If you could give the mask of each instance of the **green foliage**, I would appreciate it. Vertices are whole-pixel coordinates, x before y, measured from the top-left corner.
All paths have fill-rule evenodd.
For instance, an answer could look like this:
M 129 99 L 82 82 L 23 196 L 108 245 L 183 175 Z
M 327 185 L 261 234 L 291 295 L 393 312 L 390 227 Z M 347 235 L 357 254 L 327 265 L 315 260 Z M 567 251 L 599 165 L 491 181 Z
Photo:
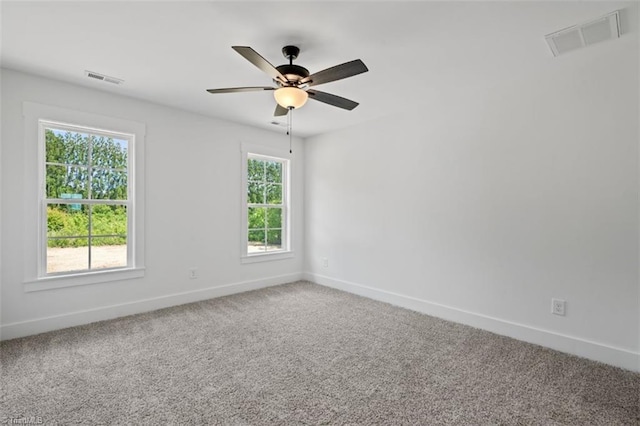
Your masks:
M 110 138 L 73 132 L 63 132 L 45 129 L 46 155 L 46 192 L 48 198 L 67 198 L 64 194 L 80 194 L 82 198 L 89 198 L 89 186 L 91 189 L 91 198 L 100 199 L 123 200 L 127 198 L 127 168 L 128 154 L 126 141 L 118 141 Z
M 251 243 L 257 243 L 264 244 L 266 237 L 265 239 L 266 234 L 264 230 L 263 229 L 261 230 L 249 230 L 248 237 L 248 241 Z
M 61 232 L 65 228 L 66 216 L 60 209 L 49 206 L 47 209 L 47 217 L 48 233 L 55 232 Z
M 268 205 L 270 207 L 248 207 L 248 226 L 249 230 L 248 237 L 249 242 L 271 245 L 281 245 L 282 235 L 282 207 L 276 207 L 283 203 L 282 184 L 282 163 L 278 162 L 255 159 L 249 159 L 247 164 L 248 174 L 248 186 L 247 201 L 249 205 L 256 204 Z
M 96 236 L 105 235 L 127 235 L 127 216 L 126 207 L 122 206 L 102 205 L 97 205 L 93 206 L 92 219 L 93 230 L 92 235 Z M 108 238 L 116 238 L 119 244 L 126 244 L 126 238 L 122 237 L 109 237 L 105 240 L 112 241 Z M 105 242 L 98 245 L 108 245 L 109 243 Z M 105 241 L 104 237 L 101 241 Z
M 264 161 L 255 159 L 248 159 L 248 181 L 264 181 Z
M 74 238 L 48 239 L 48 247 L 80 247 L 88 245 L 91 233 L 91 245 L 119 245 L 126 244 L 127 227 L 127 216 L 126 207 L 122 205 L 90 205 L 82 203 L 83 199 L 98 199 L 121 200 L 127 199 L 127 179 L 128 147 L 126 141 L 95 135 L 51 129 L 45 129 L 46 157 L 46 198 L 78 198 L 78 204 L 57 204 L 47 206 L 47 237 L 72 237 Z M 89 233 L 89 214 L 91 208 L 91 231 Z M 105 237 L 103 235 L 118 235 Z
M 278 208 L 270 208 L 266 210 L 267 228 L 270 229 L 278 229 L 282 228 L 282 209 Z
M 265 229 L 265 208 L 260 208 L 250 207 L 248 210 L 248 225 L 249 229 Z
M 282 204 L 282 164 L 278 162 L 272 162 L 254 159 L 248 159 L 248 192 L 247 196 L 248 203 L 261 204 Z
M 88 245 L 89 205 L 83 204 L 79 211 L 75 211 L 68 205 L 51 205 L 47 207 L 47 237 L 78 237 L 74 238 L 48 239 L 48 247 L 82 247 Z M 126 245 L 127 225 L 127 215 L 125 206 L 95 205 L 91 213 L 92 233 L 92 245 Z M 104 235 L 111 235 L 107 237 L 100 237 Z
M 249 241 L 255 243 L 264 243 L 268 238 L 268 244 L 281 244 L 282 212 L 282 208 L 262 208 L 253 207 L 248 209 Z
M 278 162 L 264 162 L 265 168 L 266 182 L 273 182 L 282 183 L 282 164 Z
M 281 230 L 268 230 L 267 233 L 267 245 L 275 245 L 280 246 L 281 244 L 282 237 L 281 232 Z

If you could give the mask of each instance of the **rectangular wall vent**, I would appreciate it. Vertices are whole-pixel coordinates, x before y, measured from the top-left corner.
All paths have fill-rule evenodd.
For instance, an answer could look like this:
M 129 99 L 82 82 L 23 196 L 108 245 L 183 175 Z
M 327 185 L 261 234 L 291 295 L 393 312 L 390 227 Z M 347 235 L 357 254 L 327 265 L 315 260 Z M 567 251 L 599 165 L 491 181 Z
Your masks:
M 85 75 L 90 78 L 114 84 L 120 85 L 124 83 L 124 80 L 104 75 L 94 72 L 86 70 L 85 71 Z
M 554 56 L 570 51 L 611 39 L 620 38 L 619 10 L 605 16 L 583 24 L 574 26 L 549 34 L 545 36 L 547 42 Z

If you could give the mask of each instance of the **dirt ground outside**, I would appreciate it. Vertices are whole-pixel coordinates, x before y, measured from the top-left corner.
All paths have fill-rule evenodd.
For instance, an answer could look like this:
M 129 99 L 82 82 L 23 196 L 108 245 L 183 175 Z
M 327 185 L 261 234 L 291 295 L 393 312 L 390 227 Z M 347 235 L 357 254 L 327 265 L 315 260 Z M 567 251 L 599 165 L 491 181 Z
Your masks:
M 268 251 L 272 251 L 281 250 L 283 246 L 279 245 L 266 245 L 266 247 L 263 243 L 255 242 L 249 242 L 248 245 L 248 254 L 259 253 L 263 253 Z
M 56 273 L 83 270 L 88 270 L 88 247 L 79 247 L 77 248 L 47 248 L 47 273 Z M 127 245 L 113 245 L 111 246 L 93 246 L 91 254 L 91 269 L 98 269 L 120 267 L 126 266 L 127 262 Z M 263 253 L 269 251 L 273 251 L 282 250 L 281 246 L 272 245 L 254 244 L 250 243 L 248 247 L 248 253 Z
M 89 268 L 88 261 L 89 258 L 88 247 L 80 247 L 76 248 L 47 248 L 47 273 L 55 273 L 82 270 L 86 270 Z M 114 245 L 112 246 L 93 246 L 91 249 L 91 269 L 98 269 L 118 267 L 123 267 L 127 265 L 127 245 Z

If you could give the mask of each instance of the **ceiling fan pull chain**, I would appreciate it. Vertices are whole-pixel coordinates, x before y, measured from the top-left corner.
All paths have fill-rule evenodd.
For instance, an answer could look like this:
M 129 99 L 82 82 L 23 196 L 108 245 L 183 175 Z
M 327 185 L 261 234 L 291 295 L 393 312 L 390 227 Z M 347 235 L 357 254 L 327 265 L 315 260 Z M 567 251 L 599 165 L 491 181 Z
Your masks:
M 292 117 L 294 108 L 293 107 L 289 107 L 289 114 L 287 115 L 288 119 L 288 129 L 287 134 L 289 135 L 290 149 L 290 153 L 292 153 Z
M 287 119 L 286 130 L 287 128 L 286 134 L 289 135 L 290 133 L 290 126 L 291 128 L 290 119 L 290 114 L 288 113 L 286 117 Z

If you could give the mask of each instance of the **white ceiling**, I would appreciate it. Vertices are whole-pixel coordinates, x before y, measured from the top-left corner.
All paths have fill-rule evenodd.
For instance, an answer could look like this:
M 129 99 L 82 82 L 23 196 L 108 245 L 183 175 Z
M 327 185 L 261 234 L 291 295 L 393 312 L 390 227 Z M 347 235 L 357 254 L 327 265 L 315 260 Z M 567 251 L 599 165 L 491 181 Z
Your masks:
M 637 10 L 636 2 L 377 2 L 371 1 L 349 2 L 207 2 L 123 1 L 101 2 L 12 2 L 2 1 L 2 47 L 0 59 L 3 67 L 32 73 L 275 131 L 283 129 L 270 124 L 275 104 L 271 92 L 260 92 L 210 95 L 204 89 L 226 87 L 271 85 L 271 79 L 230 48 L 233 44 L 251 46 L 276 66 L 286 62 L 281 53 L 282 45 L 293 44 L 302 48 L 297 63 L 314 72 L 360 57 L 371 71 L 351 78 L 316 87 L 320 90 L 358 101 L 361 105 L 350 112 L 312 101 L 294 114 L 294 132 L 302 136 L 309 136 L 372 120 L 390 120 L 407 110 L 422 109 L 426 117 L 441 105 L 456 102 L 489 91 L 497 84 L 514 76 L 532 73 L 550 61 L 562 61 L 563 57 L 553 58 L 544 40 L 545 34 L 593 19 L 617 9 Z M 83 74 L 86 69 L 126 80 L 122 87 L 91 80 Z M 637 37 L 637 24 L 623 12 L 623 31 Z

